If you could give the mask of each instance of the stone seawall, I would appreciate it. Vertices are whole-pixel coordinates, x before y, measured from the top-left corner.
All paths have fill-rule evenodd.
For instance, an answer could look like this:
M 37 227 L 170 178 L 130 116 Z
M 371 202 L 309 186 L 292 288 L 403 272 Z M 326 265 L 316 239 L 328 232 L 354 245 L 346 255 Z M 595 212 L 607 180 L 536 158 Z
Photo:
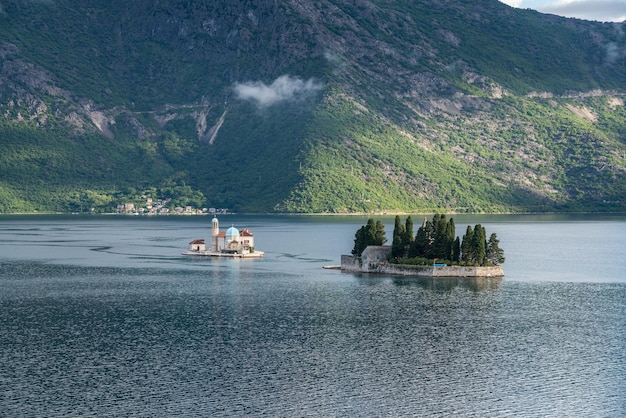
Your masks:
M 357 257 L 352 255 L 342 255 L 341 260 L 341 267 L 342 271 L 353 272 L 385 274 L 406 276 L 429 277 L 504 277 L 502 266 L 484 267 L 448 266 L 443 267 L 433 266 L 423 266 L 396 264 L 387 263 L 387 257 L 390 250 L 390 246 L 371 246 L 366 248 L 361 257 Z

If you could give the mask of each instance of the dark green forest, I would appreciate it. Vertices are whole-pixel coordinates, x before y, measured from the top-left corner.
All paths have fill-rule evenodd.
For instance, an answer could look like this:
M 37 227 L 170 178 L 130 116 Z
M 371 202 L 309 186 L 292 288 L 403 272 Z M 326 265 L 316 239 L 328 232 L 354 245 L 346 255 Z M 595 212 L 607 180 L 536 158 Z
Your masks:
M 473 227 L 468 225 L 465 233 L 461 239 L 456 234 L 456 226 L 453 218 L 447 219 L 445 214 L 435 214 L 431 220 L 425 219 L 414 235 L 414 224 L 411 216 L 407 217 L 403 224 L 399 215 L 395 217 L 391 248 L 389 259 L 390 263 L 417 265 L 431 265 L 435 263 L 449 265 L 474 266 L 493 266 L 502 264 L 505 260 L 503 249 L 499 245 L 499 241 L 495 233 L 491 233 L 488 239 L 486 229 L 478 223 Z M 382 222 L 370 218 L 366 224 L 356 231 L 352 254 L 359 257 L 368 246 L 380 246 L 385 244 L 387 240 Z

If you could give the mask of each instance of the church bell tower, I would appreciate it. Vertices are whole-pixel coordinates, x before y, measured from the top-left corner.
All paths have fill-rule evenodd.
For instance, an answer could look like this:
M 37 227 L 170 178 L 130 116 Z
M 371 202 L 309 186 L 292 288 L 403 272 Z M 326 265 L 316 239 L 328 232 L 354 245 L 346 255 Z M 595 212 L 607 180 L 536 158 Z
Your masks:
M 212 244 L 211 251 L 216 252 L 217 252 L 217 243 L 219 232 L 219 222 L 216 216 L 212 219 Z

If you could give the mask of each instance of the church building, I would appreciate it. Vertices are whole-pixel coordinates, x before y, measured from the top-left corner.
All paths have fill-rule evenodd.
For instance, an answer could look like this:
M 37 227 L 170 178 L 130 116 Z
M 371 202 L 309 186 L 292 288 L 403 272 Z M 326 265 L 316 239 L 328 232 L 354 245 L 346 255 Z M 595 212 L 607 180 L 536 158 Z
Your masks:
M 262 257 L 264 253 L 255 250 L 254 243 L 254 236 L 250 230 L 246 228 L 239 230 L 233 226 L 224 231 L 220 231 L 217 217 L 212 218 L 211 239 L 211 243 L 210 248 L 206 248 L 206 243 L 204 239 L 197 239 L 190 242 L 189 250 L 182 254 L 189 255 L 229 256 L 233 257 Z
M 236 227 L 232 226 L 225 231 L 219 231 L 219 222 L 216 216 L 212 221 L 212 242 L 211 251 L 216 252 L 235 252 L 241 254 L 254 252 L 254 235 L 247 229 L 242 229 L 240 232 Z

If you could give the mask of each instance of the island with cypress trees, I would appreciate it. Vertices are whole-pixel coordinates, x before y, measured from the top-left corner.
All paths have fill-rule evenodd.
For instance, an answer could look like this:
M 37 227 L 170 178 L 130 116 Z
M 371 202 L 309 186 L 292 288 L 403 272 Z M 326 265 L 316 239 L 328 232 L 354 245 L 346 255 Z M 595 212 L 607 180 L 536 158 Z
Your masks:
M 446 277 L 500 277 L 504 275 L 501 264 L 505 261 L 504 252 L 500 247 L 498 237 L 494 232 L 488 237 L 485 229 L 480 223 L 472 227 L 468 225 L 465 233 L 461 239 L 456 234 L 456 226 L 453 218 L 447 219 L 445 214 L 435 214 L 431 220 L 425 219 L 413 236 L 413 219 L 409 215 L 404 223 L 396 216 L 391 246 L 386 244 L 387 240 L 382 222 L 371 219 L 356 232 L 352 255 L 342 255 L 341 268 L 346 271 L 393 274 L 408 276 Z

